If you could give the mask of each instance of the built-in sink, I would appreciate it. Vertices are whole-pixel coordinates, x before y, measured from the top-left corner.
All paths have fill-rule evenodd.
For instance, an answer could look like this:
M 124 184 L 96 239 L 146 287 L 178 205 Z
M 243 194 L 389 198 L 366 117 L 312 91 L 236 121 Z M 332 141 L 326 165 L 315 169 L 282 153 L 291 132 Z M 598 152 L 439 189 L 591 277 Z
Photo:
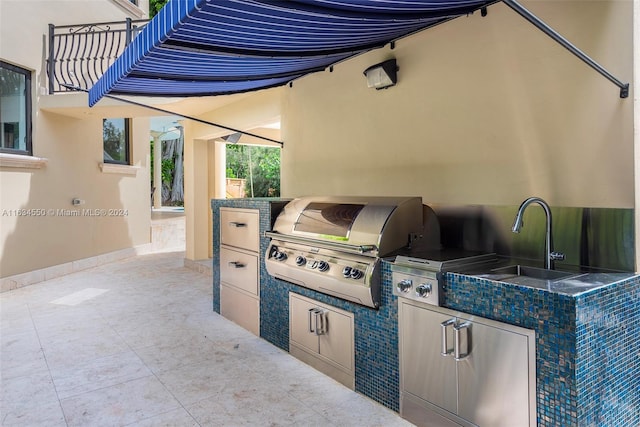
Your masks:
M 510 265 L 510 266 L 495 268 L 486 273 L 477 275 L 478 277 L 536 288 L 545 288 L 550 289 L 552 283 L 564 279 L 581 275 L 580 273 L 567 272 L 567 271 L 552 270 L 521 265 Z
M 498 268 L 491 270 L 493 274 L 503 275 L 507 277 L 512 276 L 523 276 L 543 280 L 556 280 L 575 275 L 574 273 L 556 270 L 552 270 L 527 266 L 521 265 L 512 265 L 510 266 Z

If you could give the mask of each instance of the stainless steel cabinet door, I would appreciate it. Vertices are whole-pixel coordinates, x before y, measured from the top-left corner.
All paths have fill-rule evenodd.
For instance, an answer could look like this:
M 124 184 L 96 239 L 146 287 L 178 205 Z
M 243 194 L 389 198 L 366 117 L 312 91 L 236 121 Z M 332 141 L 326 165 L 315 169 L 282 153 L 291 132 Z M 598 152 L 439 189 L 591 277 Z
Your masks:
M 318 336 L 311 330 L 309 322 L 309 310 L 315 307 L 315 305 L 290 294 L 289 300 L 290 308 L 290 340 L 314 353 L 319 353 L 319 345 Z
M 403 390 L 432 403 L 454 414 L 458 411 L 456 406 L 457 398 L 456 365 L 452 356 L 445 357 L 441 355 L 441 323 L 449 320 L 452 316 L 439 313 L 415 306 L 399 299 L 399 324 L 401 364 L 401 378 Z M 453 343 L 453 336 L 449 335 L 448 343 Z M 448 332 L 453 328 L 447 328 Z
M 528 337 L 517 333 L 486 325 L 476 321 L 471 321 L 470 326 L 461 336 L 461 342 L 470 344 L 470 351 L 468 356 L 457 362 L 459 385 L 458 415 L 463 418 L 479 426 L 529 427 L 529 362 Z M 459 318 L 459 322 L 465 322 L 465 318 Z
M 353 371 L 354 355 L 353 342 L 354 344 L 354 334 L 353 319 L 336 311 L 325 309 L 324 317 L 326 325 L 325 324 L 326 333 L 319 336 L 320 354 L 328 358 L 349 371 Z

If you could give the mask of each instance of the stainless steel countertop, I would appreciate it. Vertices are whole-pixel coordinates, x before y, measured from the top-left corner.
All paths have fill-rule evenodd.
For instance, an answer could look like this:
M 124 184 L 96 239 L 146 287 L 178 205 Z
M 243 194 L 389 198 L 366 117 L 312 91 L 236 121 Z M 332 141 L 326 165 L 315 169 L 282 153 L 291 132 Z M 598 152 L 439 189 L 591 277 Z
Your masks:
M 576 273 L 576 275 L 556 280 L 545 280 L 522 276 L 505 279 L 500 279 L 498 275 L 488 273 L 472 274 L 461 274 L 461 275 L 470 277 L 483 279 L 515 286 L 520 286 L 544 290 L 548 292 L 572 296 L 576 296 L 623 281 L 628 280 L 638 275 L 634 273 L 608 273 Z

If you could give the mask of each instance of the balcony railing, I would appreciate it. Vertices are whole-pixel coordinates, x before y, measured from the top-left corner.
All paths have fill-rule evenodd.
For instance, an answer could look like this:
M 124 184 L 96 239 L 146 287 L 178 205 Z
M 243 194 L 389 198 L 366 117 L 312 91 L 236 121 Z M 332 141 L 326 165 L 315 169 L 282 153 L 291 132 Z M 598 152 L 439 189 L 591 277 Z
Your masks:
M 61 92 L 74 91 L 64 85 L 86 89 L 90 89 L 93 85 L 106 71 L 148 21 L 127 19 L 126 21 L 60 26 L 49 25 L 49 30 L 47 70 L 50 94 Z

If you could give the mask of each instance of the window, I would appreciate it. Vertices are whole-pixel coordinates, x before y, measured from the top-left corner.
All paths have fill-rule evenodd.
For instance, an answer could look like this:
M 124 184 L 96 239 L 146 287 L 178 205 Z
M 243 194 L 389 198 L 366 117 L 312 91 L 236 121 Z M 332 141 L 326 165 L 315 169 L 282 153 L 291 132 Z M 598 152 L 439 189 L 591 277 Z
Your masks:
M 0 60 L 0 152 L 28 155 L 32 155 L 31 130 L 31 72 L 7 63 Z
M 113 119 L 103 119 L 103 144 L 104 162 L 128 165 L 130 164 L 130 137 L 131 119 L 119 118 Z
M 131 3 L 137 6 L 138 4 L 138 0 L 129 0 Z

